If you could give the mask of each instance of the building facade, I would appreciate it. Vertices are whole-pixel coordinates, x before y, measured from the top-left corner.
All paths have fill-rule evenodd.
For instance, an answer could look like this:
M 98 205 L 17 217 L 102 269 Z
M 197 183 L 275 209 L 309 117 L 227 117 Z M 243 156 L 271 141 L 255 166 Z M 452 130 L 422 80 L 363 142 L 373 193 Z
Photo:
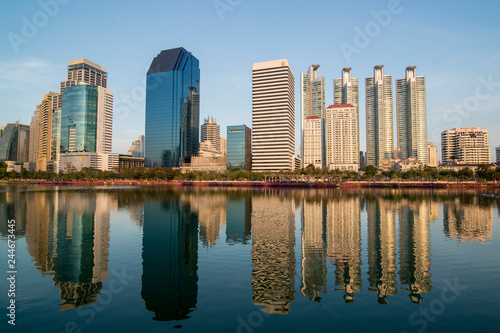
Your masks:
M 304 139 L 305 121 L 308 117 L 315 116 L 324 119 L 325 113 L 325 77 L 317 77 L 317 70 L 320 66 L 316 64 L 310 66 L 307 73 L 301 73 L 301 149 L 300 156 L 304 161 Z
M 210 141 L 215 149 L 220 153 L 221 152 L 220 133 L 220 126 L 217 124 L 216 119 L 208 117 L 204 120 L 204 124 L 201 125 L 201 142 Z
M 359 168 L 359 119 L 356 107 L 350 104 L 338 104 L 329 106 L 326 110 L 326 166 L 331 169 L 335 169 L 357 171 Z
M 496 147 L 496 162 L 499 163 L 500 163 L 500 146 L 498 147 Z
M 342 77 L 340 78 L 334 79 L 334 104 L 350 104 L 356 107 L 359 116 L 359 82 L 358 78 L 351 78 L 351 68 L 347 67 L 342 69 Z
M 179 167 L 190 162 L 191 157 L 197 154 L 199 147 L 199 95 L 200 75 L 199 60 L 190 53 L 182 47 L 163 51 L 154 58 L 147 73 L 146 92 L 145 151 L 146 167 Z
M 295 104 L 294 75 L 286 59 L 253 63 L 252 72 L 252 171 L 269 171 L 294 170 L 295 134 Z
M 414 156 L 425 165 L 428 165 L 427 146 L 427 128 L 426 105 L 426 99 L 425 76 L 416 76 L 416 66 L 408 66 L 406 70 L 405 78 L 396 80 L 397 127 L 399 158 L 404 159 Z
M 4 129 L 0 141 L 0 161 L 10 161 L 18 163 L 25 163 L 29 161 L 29 153 L 30 131 L 30 126 L 19 124 L 21 123 L 17 122 L 13 124 L 7 124 Z
M 28 161 L 34 163 L 36 167 L 36 163 L 38 155 L 38 140 L 39 132 L 38 134 L 39 122 L 39 116 L 40 104 L 36 106 L 36 108 L 34 114 L 31 119 L 30 128 L 30 133 L 29 152 L 29 156 Z
M 463 128 L 456 128 L 441 132 L 442 165 L 448 165 L 460 163 L 479 164 L 489 164 L 491 160 L 490 157 L 489 134 L 487 130 L 481 129 L 478 127 L 467 127 Z
M 54 111 L 59 108 L 59 94 L 54 92 L 50 92 L 45 95 L 40 105 L 38 121 L 38 145 L 37 170 L 43 171 L 47 171 L 51 169 L 51 159 L 52 137 L 53 117 Z
M 144 156 L 144 135 L 140 135 L 137 140 L 133 141 L 133 142 L 129 149 L 127 153 L 127 155 L 131 155 L 135 157 L 139 157 L 143 158 Z
M 392 75 L 384 75 L 383 69 L 384 65 L 378 65 L 374 67 L 374 76 L 366 78 L 365 82 L 366 86 L 366 115 L 367 137 L 367 165 L 377 166 L 380 159 L 393 158 L 394 143 L 393 134 L 393 108 L 392 85 Z
M 304 153 L 303 158 L 304 168 L 311 164 L 318 168 L 323 168 L 325 165 L 325 153 L 324 120 L 318 116 L 310 116 L 305 119 L 304 123 L 303 138 L 303 149 Z
M 428 161 L 427 165 L 431 167 L 437 167 L 438 165 L 438 151 L 436 146 L 432 142 L 428 142 L 427 147 L 427 155 Z
M 236 126 L 227 126 L 227 169 L 236 168 L 240 168 L 243 170 L 251 171 L 251 162 L 252 158 L 251 153 L 251 140 L 252 136 L 251 129 L 244 125 L 240 125 Z

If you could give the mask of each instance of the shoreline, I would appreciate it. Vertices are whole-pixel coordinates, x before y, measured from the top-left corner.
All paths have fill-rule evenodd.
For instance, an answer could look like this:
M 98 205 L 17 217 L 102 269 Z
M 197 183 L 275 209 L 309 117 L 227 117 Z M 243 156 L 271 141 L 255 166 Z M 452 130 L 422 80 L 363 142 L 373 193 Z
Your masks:
M 390 181 L 355 181 L 339 183 L 307 182 L 294 182 L 284 183 L 272 182 L 250 181 L 151 181 L 129 180 L 113 180 L 99 181 L 95 180 L 87 181 L 56 181 L 34 180 L 25 180 L 5 181 L 1 180 L 0 185 L 32 185 L 55 186 L 111 186 L 109 187 L 118 186 L 199 186 L 204 187 L 208 186 L 215 187 L 254 187 L 258 188 L 279 187 L 304 188 L 500 188 L 500 183 L 496 182 L 477 182 L 415 181 L 394 182 Z

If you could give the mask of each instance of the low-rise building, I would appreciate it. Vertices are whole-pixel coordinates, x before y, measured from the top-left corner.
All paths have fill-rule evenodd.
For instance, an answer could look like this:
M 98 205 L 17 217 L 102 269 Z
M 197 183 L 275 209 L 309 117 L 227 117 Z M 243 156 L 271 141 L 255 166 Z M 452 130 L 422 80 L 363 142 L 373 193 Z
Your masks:
M 418 169 L 422 168 L 424 164 L 420 161 L 414 156 L 409 157 L 409 158 L 398 161 L 395 165 L 395 169 L 396 171 L 405 172 L 409 171 L 411 169 Z

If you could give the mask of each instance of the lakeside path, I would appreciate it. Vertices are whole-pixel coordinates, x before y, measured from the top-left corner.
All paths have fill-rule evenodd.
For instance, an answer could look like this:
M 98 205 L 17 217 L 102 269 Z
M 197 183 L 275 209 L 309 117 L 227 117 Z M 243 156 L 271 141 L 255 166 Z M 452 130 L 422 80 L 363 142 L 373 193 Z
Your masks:
M 460 182 L 430 181 L 356 181 L 336 183 L 314 182 L 290 182 L 286 183 L 251 181 L 177 181 L 143 180 L 110 180 L 102 181 L 98 180 L 84 181 L 56 181 L 34 180 L 1 180 L 0 184 L 5 185 L 36 185 L 59 186 L 160 186 L 164 185 L 173 186 L 216 186 L 223 187 L 255 187 L 259 188 L 274 187 L 318 188 L 330 188 L 334 187 L 349 188 L 353 188 L 357 187 L 362 188 L 500 188 L 500 182 Z

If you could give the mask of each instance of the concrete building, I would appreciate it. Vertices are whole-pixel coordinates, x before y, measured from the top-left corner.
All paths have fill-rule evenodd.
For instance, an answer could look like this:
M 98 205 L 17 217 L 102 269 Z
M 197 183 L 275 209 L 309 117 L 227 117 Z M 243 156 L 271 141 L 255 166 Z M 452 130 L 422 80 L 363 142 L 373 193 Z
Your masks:
M 252 72 L 252 171 L 269 171 L 294 170 L 295 134 L 295 85 L 294 75 L 286 59 L 253 63 Z
M 431 167 L 437 167 L 438 165 L 438 152 L 437 148 L 432 142 L 428 142 L 427 145 L 427 149 L 428 161 L 427 165 Z
M 135 157 L 144 157 L 144 135 L 140 135 L 137 140 L 134 141 L 130 147 L 127 153 L 127 155 L 131 155 Z
M 16 123 L 6 125 L 3 131 L 0 141 L 0 161 L 9 161 L 17 163 L 28 163 L 29 157 L 30 126 L 20 124 L 18 120 Z
M 238 167 L 244 170 L 251 171 L 251 138 L 252 136 L 251 129 L 244 125 L 240 125 L 236 126 L 227 126 L 227 168 L 229 169 L 233 168 Z
M 219 153 L 221 152 L 220 135 L 220 126 L 216 123 L 216 119 L 208 117 L 204 120 L 204 124 L 201 125 L 201 142 L 210 141 L 214 147 Z
M 359 168 L 359 119 L 356 107 L 350 104 L 337 104 L 329 106 L 326 110 L 326 122 L 325 126 L 326 140 L 326 166 L 331 169 L 335 169 L 357 171 Z
M 67 69 L 67 80 L 60 82 L 60 97 L 59 104 L 61 104 L 62 98 L 65 88 L 76 85 L 83 84 L 87 84 L 105 88 L 107 88 L 107 76 L 108 74 L 106 69 L 86 59 L 82 58 L 71 61 L 69 61 Z
M 220 151 L 221 149 L 221 154 L 226 155 L 227 155 L 227 139 L 223 137 L 220 137 L 221 148 Z M 251 140 L 251 137 L 250 138 Z
M 44 98 L 40 104 L 38 120 L 38 147 L 37 166 L 37 170 L 47 171 L 52 169 L 51 160 L 51 145 L 52 137 L 53 115 L 55 111 L 59 108 L 59 94 L 54 92 L 50 92 L 44 96 Z
M 384 75 L 383 69 L 384 65 L 378 65 L 374 67 L 374 76 L 366 78 L 365 82 L 366 86 L 366 115 L 367 137 L 367 165 L 377 166 L 380 159 L 393 158 L 394 143 L 393 134 L 393 108 L 392 85 L 392 75 Z
M 60 153 L 59 160 L 59 167 L 62 172 L 68 173 L 80 171 L 84 168 L 89 168 L 98 169 L 104 171 L 110 171 L 115 168 L 119 167 L 119 154 L 110 154 L 87 152 L 73 152 L 71 153 Z
M 317 77 L 317 70 L 320 66 L 316 64 L 309 67 L 307 73 L 301 73 L 301 150 L 300 154 L 302 159 L 304 158 L 304 140 L 305 120 L 311 116 L 315 116 L 324 119 L 325 113 L 325 77 Z
M 498 147 L 496 147 L 496 162 L 499 163 L 500 163 L 500 146 Z
M 35 169 L 36 167 L 36 163 L 38 155 L 38 151 L 39 123 L 39 116 L 40 104 L 36 106 L 36 108 L 34 114 L 31 119 L 30 128 L 29 154 L 28 162 L 31 162 L 35 164 Z
M 318 168 L 323 168 L 325 165 L 325 141 L 324 134 L 325 130 L 324 125 L 324 119 L 317 116 L 310 116 L 305 119 L 304 123 L 303 136 L 303 158 L 304 168 L 311 164 Z
M 481 164 L 489 164 L 491 161 L 490 157 L 489 134 L 487 130 L 480 129 L 479 127 L 467 127 L 463 128 L 456 128 L 441 132 L 442 164 L 449 165 L 458 163 Z
M 410 170 L 411 169 L 418 169 L 422 168 L 424 164 L 414 156 L 409 157 L 409 158 L 397 161 L 395 164 L 395 170 L 398 171 L 405 172 Z
M 181 47 L 173 49 L 164 50 L 154 58 L 147 73 L 146 86 L 145 156 L 147 167 L 165 167 L 169 168 L 178 167 L 191 161 L 191 157 L 197 154 L 199 147 L 199 105 L 200 71 L 198 59 L 185 49 Z
M 405 78 L 396 80 L 397 125 L 399 158 L 404 159 L 414 156 L 425 165 L 428 165 L 427 146 L 427 128 L 426 105 L 426 99 L 425 76 L 416 76 L 416 66 L 410 66 L 406 68 L 406 74 Z

